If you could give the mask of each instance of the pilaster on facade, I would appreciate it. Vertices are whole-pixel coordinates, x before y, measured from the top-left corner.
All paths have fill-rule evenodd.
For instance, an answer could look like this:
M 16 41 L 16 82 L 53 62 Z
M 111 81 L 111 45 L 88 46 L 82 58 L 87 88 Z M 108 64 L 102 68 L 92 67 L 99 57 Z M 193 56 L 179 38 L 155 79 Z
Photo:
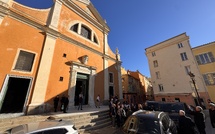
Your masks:
M 62 6 L 62 2 L 60 0 L 56 0 L 52 10 L 51 9 L 52 13 L 50 15 L 49 20 L 48 18 L 49 23 L 48 21 L 49 25 L 49 27 L 57 31 L 58 31 L 58 27 L 57 29 L 59 20 L 60 17 L 60 14 Z
M 118 96 L 121 101 L 123 99 L 123 95 L 122 84 L 122 78 L 120 77 L 118 77 L 118 81 L 119 85 L 118 84 L 119 88 L 119 93 L 118 94 L 120 95 Z M 122 76 L 121 71 L 121 66 L 122 62 L 121 61 L 117 61 L 116 65 L 117 65 L 118 76 Z
M 44 106 L 46 91 L 49 79 L 50 72 L 53 58 L 55 48 L 56 38 L 47 34 L 46 37 L 43 52 L 41 57 L 42 57 L 40 62 L 37 76 L 35 84 L 34 93 L 33 92 L 34 96 L 33 95 L 31 103 L 28 110 L 29 112 L 33 109 L 35 109 L 40 110 L 34 112 L 40 113 L 44 111 L 45 111 L 45 106 Z M 38 109 L 37 108 L 37 107 L 41 107 Z
M 9 6 L 8 3 L 4 2 L 5 1 L 0 1 L 0 26 L 4 18 L 7 14 L 9 9 L 8 10 Z
M 108 44 L 107 40 L 108 38 L 106 33 L 103 33 L 104 38 L 103 36 L 104 40 L 103 39 L 104 48 L 104 54 L 107 55 L 108 55 Z
M 4 5 L 7 6 L 5 5 L 10 5 L 13 0 L 0 0 L 0 5 Z M 1 4 L 1 3 L 2 3 L 3 4 Z
M 103 71 L 104 69 L 104 100 L 109 100 L 109 81 L 108 76 L 109 78 L 108 64 L 108 57 L 104 56 L 106 57 L 103 57 L 103 65 L 104 63 L 103 67 L 104 65 Z

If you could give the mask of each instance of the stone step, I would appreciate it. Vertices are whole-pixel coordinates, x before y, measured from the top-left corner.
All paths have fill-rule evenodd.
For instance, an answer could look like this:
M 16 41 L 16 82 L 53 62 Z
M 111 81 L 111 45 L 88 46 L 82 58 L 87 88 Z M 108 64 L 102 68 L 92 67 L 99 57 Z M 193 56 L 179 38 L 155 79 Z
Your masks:
M 98 119 L 97 121 L 93 121 L 85 123 L 83 122 L 75 123 L 76 128 L 79 129 L 89 129 L 90 126 L 91 128 L 96 126 L 99 125 L 109 123 L 111 122 L 110 118 L 106 118 L 104 119 Z
M 81 113 L 67 114 L 63 114 L 49 115 L 51 114 L 43 115 L 33 115 L 23 116 L 8 118 L 1 118 L 0 121 L 0 133 L 12 127 L 18 126 L 19 125 L 28 123 L 33 122 L 43 121 L 47 119 L 47 118 L 51 116 L 56 119 L 71 120 L 75 125 L 77 129 L 81 132 L 97 129 L 109 126 L 111 123 L 108 110 L 104 110 L 104 111 L 95 112 L 87 113 Z

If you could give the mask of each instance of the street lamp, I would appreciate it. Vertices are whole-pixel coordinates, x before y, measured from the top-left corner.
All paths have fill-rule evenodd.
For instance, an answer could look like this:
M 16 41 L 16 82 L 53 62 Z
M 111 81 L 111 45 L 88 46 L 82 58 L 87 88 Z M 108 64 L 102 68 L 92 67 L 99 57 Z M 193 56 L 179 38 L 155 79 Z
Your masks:
M 196 87 L 195 79 L 195 75 L 191 72 L 189 72 L 189 75 L 193 83 L 195 91 L 197 96 L 197 100 L 198 106 L 201 106 L 201 102 L 199 94 Z

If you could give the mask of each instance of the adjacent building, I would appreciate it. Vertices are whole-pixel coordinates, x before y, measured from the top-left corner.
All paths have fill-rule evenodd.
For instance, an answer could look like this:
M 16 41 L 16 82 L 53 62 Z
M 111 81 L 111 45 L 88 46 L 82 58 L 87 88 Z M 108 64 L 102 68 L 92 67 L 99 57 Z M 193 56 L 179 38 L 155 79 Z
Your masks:
M 201 74 L 202 74 L 204 81 L 208 91 L 208 94 L 210 98 L 214 103 L 215 101 L 215 56 L 214 58 L 215 52 L 215 42 L 212 42 L 205 44 L 192 48 L 192 50 L 198 64 L 199 69 Z
M 18 3 L 12 0 L 0 0 L 0 46 L 1 44 L 0 61 L 0 113 L 15 113 L 28 114 L 43 113 L 53 109 L 53 98 L 58 95 L 61 97 L 64 95 L 69 97 L 69 108 L 74 108 L 78 103 L 79 92 L 83 92 L 84 98 L 84 105 L 95 107 L 95 97 L 100 94 L 101 99 L 104 103 L 108 101 L 110 97 L 117 94 L 122 100 L 121 69 L 120 55 L 117 49 L 115 53 L 110 49 L 108 42 L 108 34 L 110 30 L 105 21 L 94 7 L 90 0 L 55 0 L 53 6 L 47 9 L 35 9 Z
M 128 102 L 129 103 L 134 103 L 132 104 L 138 103 L 142 104 L 147 100 L 152 100 L 153 96 L 153 90 L 149 80 L 137 70 L 138 71 L 134 71 L 126 70 L 124 68 L 120 69 L 122 70 L 121 75 L 122 73 L 122 82 L 123 96 L 124 100 Z
M 192 105 L 197 105 L 199 101 L 197 100 L 201 99 L 201 102 L 204 106 L 206 101 L 209 97 L 207 93 L 206 87 L 204 83 L 204 80 L 199 70 L 198 65 L 193 54 L 190 44 L 189 40 L 189 36 L 187 36 L 185 32 L 181 34 L 164 41 L 149 47 L 145 49 L 146 57 L 147 55 L 150 71 L 152 84 L 156 101 L 179 102 L 185 102 Z M 194 84 L 189 74 L 191 71 L 195 76 Z M 198 99 L 198 95 L 201 97 Z

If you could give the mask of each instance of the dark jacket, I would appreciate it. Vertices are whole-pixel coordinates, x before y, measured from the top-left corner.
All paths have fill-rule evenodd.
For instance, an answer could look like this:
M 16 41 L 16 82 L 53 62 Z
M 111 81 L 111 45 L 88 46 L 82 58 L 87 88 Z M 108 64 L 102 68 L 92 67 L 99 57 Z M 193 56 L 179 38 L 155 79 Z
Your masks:
M 59 97 L 55 97 L 54 100 L 54 105 L 56 105 L 57 106 L 59 101 Z
M 198 112 L 197 110 L 194 114 L 194 121 L 198 129 L 205 129 L 205 116 L 203 112 Z
M 195 124 L 192 120 L 192 119 L 186 116 L 180 116 L 179 119 L 179 129 L 178 130 L 179 134 L 195 134 L 193 130 L 193 127 L 195 127 Z
M 111 107 L 111 116 L 114 117 L 116 116 L 116 108 L 115 107 Z
M 211 124 L 214 129 L 215 127 L 215 110 L 213 110 L 209 109 L 209 112 Z

